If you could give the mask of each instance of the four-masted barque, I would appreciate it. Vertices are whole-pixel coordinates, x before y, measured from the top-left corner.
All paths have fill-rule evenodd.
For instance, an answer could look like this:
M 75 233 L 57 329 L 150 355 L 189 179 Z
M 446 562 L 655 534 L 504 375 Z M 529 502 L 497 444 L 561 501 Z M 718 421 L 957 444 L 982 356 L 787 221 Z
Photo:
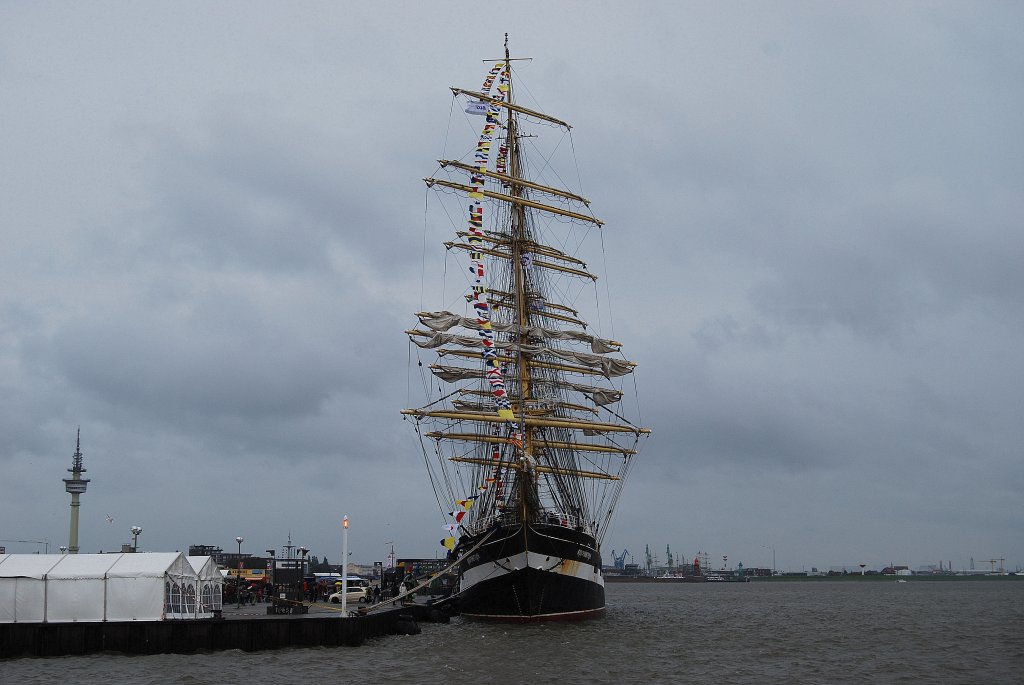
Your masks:
M 635 364 L 621 357 L 619 342 L 596 335 L 584 318 L 583 304 L 599 299 L 596 278 L 574 251 L 588 233 L 600 232 L 602 223 L 589 212 L 589 202 L 578 194 L 541 181 L 551 174 L 549 157 L 530 167 L 525 149 L 535 149 L 535 127 L 566 137 L 571 127 L 563 121 L 516 103 L 506 36 L 505 60 L 493 60 L 480 90 L 450 89 L 466 113 L 482 115 L 481 133 L 462 159 L 445 159 L 426 185 L 450 200 L 455 196 L 466 216 L 456 226 L 457 239 L 444 245 L 457 254 L 466 278 L 463 311 L 419 311 L 419 325 L 406 332 L 417 347 L 435 352 L 438 358 L 410 365 L 421 373 L 426 396 L 421 407 L 402 411 L 415 426 L 449 533 L 442 542 L 453 560 L 459 558 L 456 597 L 463 616 L 510 621 L 581 619 L 600 616 L 606 608 L 600 544 L 610 522 L 633 457 L 649 431 L 625 417 L 623 383 L 631 378 Z

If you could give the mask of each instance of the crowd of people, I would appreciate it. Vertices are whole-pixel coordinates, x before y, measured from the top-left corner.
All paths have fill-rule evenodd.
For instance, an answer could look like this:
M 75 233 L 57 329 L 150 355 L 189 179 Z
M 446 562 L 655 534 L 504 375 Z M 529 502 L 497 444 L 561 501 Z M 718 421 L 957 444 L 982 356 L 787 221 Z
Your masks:
M 274 598 L 283 596 L 293 601 L 304 601 L 308 603 L 328 602 L 333 594 L 342 592 L 342 583 L 335 577 L 325 578 L 304 578 L 301 584 L 292 588 L 286 585 L 273 585 L 269 582 L 247 581 L 224 584 L 223 604 L 247 604 L 252 605 L 272 602 Z M 411 574 L 387 573 L 384 578 L 376 581 L 359 581 L 366 584 L 358 601 L 367 604 L 378 604 L 383 601 L 391 600 L 411 591 L 416 585 L 416 578 Z M 350 593 L 359 588 L 350 584 L 348 589 Z M 411 593 L 402 599 L 408 601 L 416 593 Z M 353 602 L 353 595 L 349 594 L 348 602 Z

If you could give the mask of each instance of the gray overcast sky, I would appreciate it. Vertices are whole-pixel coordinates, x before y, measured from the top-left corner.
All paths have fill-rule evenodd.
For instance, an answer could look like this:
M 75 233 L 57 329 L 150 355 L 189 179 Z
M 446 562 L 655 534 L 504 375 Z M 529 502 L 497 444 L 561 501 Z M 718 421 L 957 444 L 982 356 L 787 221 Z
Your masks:
M 292 539 L 335 562 L 340 558 L 340 517 L 350 515 L 353 561 L 382 560 L 392 539 L 400 556 L 435 556 L 441 523 L 414 435 L 398 415 L 407 398 L 408 329 L 416 309 L 444 304 L 421 290 L 421 265 L 442 255 L 432 235 L 424 258 L 424 184 L 449 134 L 450 85 L 476 88 L 508 31 L 524 83 L 544 109 L 570 122 L 584 190 L 603 221 L 617 337 L 637 369 L 644 423 L 655 430 L 634 470 L 604 553 L 627 548 L 639 562 L 646 543 L 664 560 L 665 545 L 688 558 L 699 550 L 734 562 L 791 569 L 858 564 L 968 562 L 1003 557 L 1011 568 L 1024 564 L 1024 424 L 1021 399 L 1024 339 L 1024 8 L 1016 2 L 522 3 L 512 14 L 494 3 L 77 3 L 5 2 L 0 17 L 0 539 L 67 541 L 69 506 L 63 486 L 79 424 L 90 484 L 81 508 L 82 551 L 114 550 L 141 524 L 140 548 L 165 551 L 203 542 L 258 553 Z M 41 545 L 7 543 L 8 551 L 36 551 Z

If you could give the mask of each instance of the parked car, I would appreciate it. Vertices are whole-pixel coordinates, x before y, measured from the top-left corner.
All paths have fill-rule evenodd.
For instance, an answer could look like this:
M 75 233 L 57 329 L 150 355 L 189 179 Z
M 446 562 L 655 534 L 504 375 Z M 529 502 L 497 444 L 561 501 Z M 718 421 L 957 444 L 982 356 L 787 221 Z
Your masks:
M 353 578 L 351 577 L 347 579 L 347 585 L 346 604 L 355 603 L 367 603 L 367 590 L 370 586 L 369 581 L 362 578 Z M 343 594 L 340 590 L 340 585 L 339 590 L 328 597 L 329 603 L 341 603 Z

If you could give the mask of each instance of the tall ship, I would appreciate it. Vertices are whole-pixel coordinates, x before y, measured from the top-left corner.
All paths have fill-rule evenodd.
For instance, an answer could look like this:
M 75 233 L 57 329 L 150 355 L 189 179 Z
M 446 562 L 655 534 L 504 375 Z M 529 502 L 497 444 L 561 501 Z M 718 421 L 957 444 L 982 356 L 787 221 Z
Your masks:
M 639 425 L 633 378 L 635 363 L 621 356 L 622 344 L 596 331 L 610 320 L 605 288 L 587 266 L 587 254 L 603 264 L 602 222 L 591 213 L 589 200 L 562 184 L 551 149 L 573 152 L 570 124 L 519 101 L 506 34 L 504 59 L 485 60 L 488 70 L 478 91 L 452 86 L 454 120 L 471 122 L 463 146 L 426 179 L 429 201 L 446 208 L 438 214 L 451 225 L 456 237 L 448 242 L 447 281 L 454 273 L 459 284 L 442 289 L 450 302 L 445 309 L 417 312 L 418 323 L 406 332 L 411 340 L 410 370 L 424 394 L 419 406 L 402 412 L 415 429 L 445 523 L 442 542 L 458 574 L 454 595 L 463 617 L 504 621 L 576 620 L 600 617 L 606 608 L 601 543 L 610 526 L 627 474 L 649 430 Z

